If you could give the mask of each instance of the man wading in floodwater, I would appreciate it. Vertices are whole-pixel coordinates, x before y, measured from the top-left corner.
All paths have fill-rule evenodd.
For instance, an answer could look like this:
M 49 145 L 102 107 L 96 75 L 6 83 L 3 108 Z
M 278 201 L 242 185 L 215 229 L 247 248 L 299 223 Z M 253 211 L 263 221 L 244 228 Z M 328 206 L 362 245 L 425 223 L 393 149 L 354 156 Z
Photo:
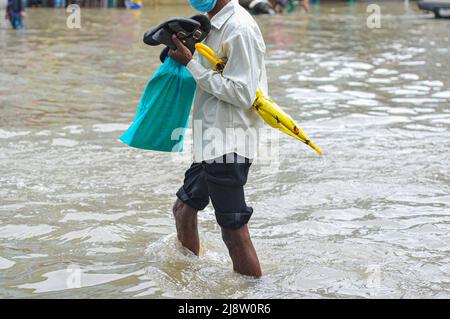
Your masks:
M 207 206 L 210 198 L 215 210 L 216 219 L 222 230 L 222 237 L 228 249 L 236 272 L 257 277 L 261 276 L 260 264 L 251 240 L 247 224 L 253 212 L 252 208 L 246 205 L 244 191 L 250 166 L 257 150 L 256 131 L 262 121 L 252 107 L 258 87 L 267 93 L 267 83 L 264 62 L 265 45 L 260 31 L 255 21 L 236 0 L 189 0 L 190 5 L 198 11 L 207 12 L 212 24 L 212 28 L 204 43 L 217 52 L 219 57 L 226 58 L 227 62 L 222 74 L 212 70 L 212 66 L 206 59 L 194 60 L 190 51 L 174 35 L 173 40 L 177 47 L 175 51 L 169 51 L 169 56 L 186 66 L 197 83 L 193 111 L 194 162 L 186 172 L 183 186 L 177 192 L 177 199 L 173 208 L 178 238 L 184 246 L 195 254 L 199 254 L 199 237 L 197 225 L 197 212 Z

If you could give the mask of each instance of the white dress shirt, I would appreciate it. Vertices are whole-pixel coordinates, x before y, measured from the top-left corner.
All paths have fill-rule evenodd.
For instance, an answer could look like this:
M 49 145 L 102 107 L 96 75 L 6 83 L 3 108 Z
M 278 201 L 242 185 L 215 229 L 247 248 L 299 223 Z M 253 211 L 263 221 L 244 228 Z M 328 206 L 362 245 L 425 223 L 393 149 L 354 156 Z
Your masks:
M 197 52 L 187 66 L 197 84 L 194 102 L 193 121 L 193 140 L 194 160 L 198 162 L 219 157 L 225 154 L 235 152 L 240 155 L 249 158 L 255 158 L 258 149 L 257 131 L 263 121 L 251 106 L 256 96 L 256 89 L 260 88 L 267 93 L 267 80 L 264 60 L 265 48 L 264 41 L 258 26 L 250 14 L 238 4 L 237 0 L 232 0 L 211 19 L 212 28 L 204 43 L 216 52 L 216 57 L 227 57 L 227 62 L 222 74 L 213 71 L 211 63 Z

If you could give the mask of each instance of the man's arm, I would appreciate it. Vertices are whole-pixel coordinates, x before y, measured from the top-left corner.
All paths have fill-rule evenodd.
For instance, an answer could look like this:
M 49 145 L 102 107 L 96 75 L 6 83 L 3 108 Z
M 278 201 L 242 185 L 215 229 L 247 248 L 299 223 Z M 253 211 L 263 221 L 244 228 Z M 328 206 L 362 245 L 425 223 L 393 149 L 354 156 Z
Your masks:
M 259 83 L 259 79 L 264 61 L 264 53 L 257 39 L 245 31 L 228 39 L 224 44 L 224 50 L 227 55 L 227 63 L 221 75 L 215 71 L 206 69 L 199 63 L 191 58 L 187 61 L 186 65 L 199 86 L 204 90 L 221 100 L 239 107 L 247 108 L 251 106 L 256 96 L 256 92 Z

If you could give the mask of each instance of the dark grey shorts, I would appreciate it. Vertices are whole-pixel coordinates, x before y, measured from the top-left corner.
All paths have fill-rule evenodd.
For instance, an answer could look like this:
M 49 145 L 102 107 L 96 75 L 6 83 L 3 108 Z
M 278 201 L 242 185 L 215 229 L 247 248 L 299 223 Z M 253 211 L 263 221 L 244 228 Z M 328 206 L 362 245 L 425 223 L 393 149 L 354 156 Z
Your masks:
M 253 212 L 252 208 L 246 205 L 244 193 L 244 186 L 247 180 L 249 169 L 251 165 L 251 160 L 232 153 L 211 161 L 206 161 L 199 163 L 194 162 L 186 172 L 183 186 L 179 189 L 176 195 L 181 201 L 198 210 L 203 210 L 209 203 L 210 197 L 214 208 L 217 222 L 221 227 L 229 229 L 238 229 L 248 222 Z

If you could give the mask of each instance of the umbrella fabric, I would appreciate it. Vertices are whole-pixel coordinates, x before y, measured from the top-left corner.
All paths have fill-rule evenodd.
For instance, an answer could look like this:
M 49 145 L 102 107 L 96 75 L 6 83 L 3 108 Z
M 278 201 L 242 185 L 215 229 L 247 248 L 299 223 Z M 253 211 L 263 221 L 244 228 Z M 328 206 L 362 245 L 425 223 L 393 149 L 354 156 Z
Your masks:
M 186 68 L 168 56 L 164 62 L 149 81 L 141 97 L 134 121 L 124 134 L 119 139 L 130 146 L 141 149 L 171 152 L 181 152 L 183 149 L 183 141 L 195 92 L 196 84 L 192 76 Z

